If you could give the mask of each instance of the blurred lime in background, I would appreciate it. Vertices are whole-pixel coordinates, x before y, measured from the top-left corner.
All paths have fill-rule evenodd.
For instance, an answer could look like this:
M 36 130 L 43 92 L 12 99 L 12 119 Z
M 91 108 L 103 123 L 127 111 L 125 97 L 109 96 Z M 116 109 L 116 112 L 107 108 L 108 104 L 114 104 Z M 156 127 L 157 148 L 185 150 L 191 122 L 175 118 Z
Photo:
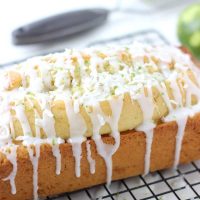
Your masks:
M 200 3 L 196 4 L 194 4 L 185 9 L 181 14 L 179 18 L 178 25 L 178 36 L 181 42 L 184 46 L 188 47 L 191 52 L 200 60 Z

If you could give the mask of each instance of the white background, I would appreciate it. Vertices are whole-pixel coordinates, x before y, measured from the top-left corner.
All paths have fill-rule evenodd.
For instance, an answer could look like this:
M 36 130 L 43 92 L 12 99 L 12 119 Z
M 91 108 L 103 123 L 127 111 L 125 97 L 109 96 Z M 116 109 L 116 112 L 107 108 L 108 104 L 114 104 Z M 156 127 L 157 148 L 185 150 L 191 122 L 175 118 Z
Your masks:
M 158 29 L 172 44 L 178 44 L 178 40 L 176 34 L 177 20 L 180 13 L 185 7 L 196 0 L 143 0 L 125 0 L 121 1 L 113 0 L 5 0 L 1 0 L 0 7 L 0 65 L 2 64 L 47 52 L 51 52 L 69 47 L 82 47 L 93 41 L 119 36 L 129 33 L 150 28 Z M 136 10 L 140 9 L 145 10 L 153 10 L 153 12 L 143 14 L 134 12 L 112 12 L 105 24 L 91 31 L 69 39 L 66 38 L 59 41 L 49 42 L 45 44 L 33 45 L 15 46 L 12 44 L 11 35 L 12 30 L 24 24 L 52 15 L 70 10 L 89 7 L 101 7 L 113 10 L 119 4 L 122 11 L 127 8 Z M 159 8 L 159 4 L 166 4 L 163 8 Z

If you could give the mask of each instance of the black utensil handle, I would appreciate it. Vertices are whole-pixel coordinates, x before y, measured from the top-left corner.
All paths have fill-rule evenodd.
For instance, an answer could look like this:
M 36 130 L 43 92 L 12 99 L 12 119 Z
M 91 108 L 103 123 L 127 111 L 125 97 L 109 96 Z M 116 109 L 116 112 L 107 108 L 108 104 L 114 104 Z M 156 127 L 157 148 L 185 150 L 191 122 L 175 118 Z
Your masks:
M 49 40 L 51 40 L 71 35 L 85 31 L 98 26 L 104 22 L 107 18 L 109 11 L 105 9 L 101 9 L 95 8 L 97 9 L 89 9 L 73 11 L 53 16 L 34 22 L 19 28 L 13 31 L 12 35 L 14 44 L 25 44 L 30 43 L 43 42 Z

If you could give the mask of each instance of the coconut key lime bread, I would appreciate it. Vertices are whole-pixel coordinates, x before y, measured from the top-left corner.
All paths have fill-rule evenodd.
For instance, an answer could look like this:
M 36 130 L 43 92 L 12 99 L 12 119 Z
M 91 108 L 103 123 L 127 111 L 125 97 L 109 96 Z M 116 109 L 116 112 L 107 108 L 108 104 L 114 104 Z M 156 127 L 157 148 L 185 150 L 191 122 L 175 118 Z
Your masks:
M 46 56 L 33 58 L 1 72 L 0 107 L 1 118 L 0 123 L 0 200 L 21 200 L 36 199 L 57 194 L 76 190 L 107 182 L 108 186 L 111 181 L 135 175 L 146 174 L 150 171 L 171 167 L 175 167 L 180 163 L 186 163 L 200 158 L 200 84 L 198 79 L 200 71 L 191 60 L 189 56 L 177 48 L 168 46 L 150 46 L 145 44 L 135 43 L 128 46 L 118 46 L 99 48 L 91 48 L 80 50 L 67 50 L 62 53 L 51 54 Z

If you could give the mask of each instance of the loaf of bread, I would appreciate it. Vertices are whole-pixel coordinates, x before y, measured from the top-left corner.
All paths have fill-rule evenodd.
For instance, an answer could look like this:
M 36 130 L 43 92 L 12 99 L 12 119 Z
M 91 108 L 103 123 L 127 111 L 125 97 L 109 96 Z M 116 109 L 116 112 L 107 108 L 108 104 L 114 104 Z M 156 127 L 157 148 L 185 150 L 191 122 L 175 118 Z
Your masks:
M 0 121 L 0 200 L 22 200 L 35 199 L 80 189 L 100 184 L 105 182 L 109 185 L 111 181 L 170 167 L 175 167 L 180 163 L 186 163 L 200 158 L 200 83 L 198 79 L 200 71 L 189 56 L 177 48 L 166 46 L 150 46 L 145 44 L 135 43 L 128 46 L 109 47 L 78 50 L 67 50 L 63 52 L 30 59 L 1 73 L 0 104 L 0 112 L 2 117 Z

